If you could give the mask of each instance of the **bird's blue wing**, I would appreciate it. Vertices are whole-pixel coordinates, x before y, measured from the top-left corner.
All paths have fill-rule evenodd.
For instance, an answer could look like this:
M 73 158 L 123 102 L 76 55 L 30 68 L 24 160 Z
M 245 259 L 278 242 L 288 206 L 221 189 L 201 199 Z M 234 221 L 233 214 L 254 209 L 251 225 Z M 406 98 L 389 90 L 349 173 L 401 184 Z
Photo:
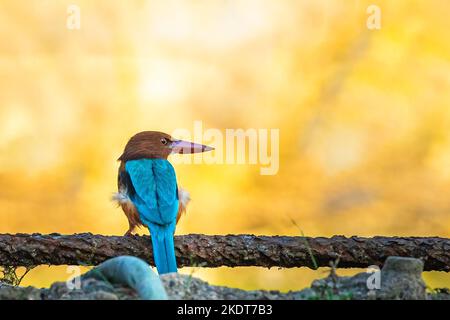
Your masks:
M 135 205 L 140 215 L 142 221 L 147 224 L 152 223 L 163 225 L 173 223 L 176 219 L 178 208 L 177 184 L 175 172 L 173 166 L 166 159 L 140 159 L 136 160 L 127 161 L 125 167 L 128 174 L 130 175 L 131 181 L 136 192 L 134 195 L 130 195 L 131 199 Z

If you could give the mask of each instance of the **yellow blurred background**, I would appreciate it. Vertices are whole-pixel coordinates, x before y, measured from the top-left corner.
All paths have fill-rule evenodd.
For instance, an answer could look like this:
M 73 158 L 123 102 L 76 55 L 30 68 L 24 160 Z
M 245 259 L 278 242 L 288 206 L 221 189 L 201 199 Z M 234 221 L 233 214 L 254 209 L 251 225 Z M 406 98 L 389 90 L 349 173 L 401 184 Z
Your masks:
M 375 1 L 353 0 L 144 1 L 100 0 L 95 1 L 3 0 L 0 6 L 0 233 L 72 233 L 87 232 L 121 236 L 127 229 L 126 217 L 109 199 L 116 188 L 117 159 L 130 135 L 143 130 L 158 130 L 170 133 L 178 128 L 192 129 L 195 120 L 201 120 L 205 128 L 280 128 L 280 169 L 276 176 L 262 176 L 255 165 L 176 164 L 179 184 L 189 190 L 193 200 L 178 227 L 177 234 L 198 233 L 212 234 L 245 233 L 272 235 L 300 235 L 300 230 L 291 222 L 292 218 L 307 236 L 355 235 L 450 236 L 450 42 L 448 37 L 450 11 L 446 0 L 416 0 L 376 1 L 381 10 L 381 30 L 367 30 L 367 7 Z M 247 268 L 182 269 L 212 283 L 250 289 L 298 289 L 309 285 L 313 279 L 325 276 L 327 270 Z M 45 286 L 68 278 L 65 267 L 41 266 L 31 271 L 24 280 L 25 285 Z M 449 273 L 424 273 L 429 287 L 450 287 Z M 80 6 L 81 28 L 73 30 L 66 28 L 69 4 Z M 339 274 L 352 274 L 361 270 L 339 270 Z

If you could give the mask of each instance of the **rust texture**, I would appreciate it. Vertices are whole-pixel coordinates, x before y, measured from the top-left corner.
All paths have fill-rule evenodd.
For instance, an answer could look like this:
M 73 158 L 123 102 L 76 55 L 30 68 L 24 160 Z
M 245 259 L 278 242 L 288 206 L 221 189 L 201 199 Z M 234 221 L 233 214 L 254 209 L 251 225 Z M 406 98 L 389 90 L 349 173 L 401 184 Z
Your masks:
M 329 266 L 330 262 L 339 258 L 338 268 L 358 267 L 365 268 L 371 265 L 381 266 L 388 256 L 399 256 L 421 258 L 424 262 L 425 270 L 450 271 L 450 239 L 435 237 L 375 237 L 371 238 L 335 236 L 330 238 L 320 237 L 259 236 L 251 235 L 213 235 L 191 234 L 175 237 L 176 256 L 179 266 L 219 267 L 224 266 L 232 267 L 243 266 L 279 267 L 287 268 L 298 267 L 315 267 L 310 251 L 318 267 Z M 115 256 L 128 255 L 140 257 L 153 265 L 151 240 L 149 236 L 107 236 L 85 233 L 70 235 L 50 234 L 46 235 L 36 234 L 0 234 L 0 266 L 70 265 L 80 265 L 93 266 Z

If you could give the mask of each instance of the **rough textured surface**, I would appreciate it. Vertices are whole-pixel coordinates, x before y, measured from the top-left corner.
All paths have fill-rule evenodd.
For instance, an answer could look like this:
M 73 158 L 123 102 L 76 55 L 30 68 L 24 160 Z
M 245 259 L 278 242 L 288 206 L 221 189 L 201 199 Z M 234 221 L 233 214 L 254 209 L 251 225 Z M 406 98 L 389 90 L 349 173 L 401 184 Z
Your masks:
M 437 299 L 441 300 L 450 298 L 450 291 L 446 289 L 440 289 L 427 294 L 421 276 L 423 264 L 421 260 L 397 257 L 390 257 L 381 271 L 381 287 L 377 290 L 368 290 L 367 285 L 367 279 L 372 274 L 360 273 L 352 277 L 339 277 L 331 270 L 330 275 L 326 278 L 314 281 L 311 288 L 283 293 L 276 291 L 266 291 L 260 290 L 248 291 L 220 286 L 214 286 L 192 276 L 177 274 L 170 274 L 161 276 L 161 280 L 170 299 L 224 299 L 228 300 L 241 299 L 250 300 L 283 299 L 388 299 Z M 81 276 L 81 288 L 77 290 L 70 290 L 64 281 L 55 283 L 48 289 L 38 289 L 30 287 L 14 287 L 0 284 L 0 299 L 103 299 L 114 300 L 139 299 L 138 294 L 130 288 L 124 286 L 111 283 L 106 279 L 93 278 Z
M 411 258 L 389 257 L 386 261 L 382 269 L 381 290 L 377 293 L 377 297 L 381 299 L 426 299 L 426 286 L 421 276 L 423 269 L 423 262 L 420 260 Z
M 17 287 L 11 286 L 7 284 L 0 283 L 0 300 L 38 300 L 43 299 L 45 290 L 40 289 L 32 287 Z
M 368 273 L 360 273 L 352 277 L 337 277 L 332 273 L 327 278 L 314 281 L 311 287 L 317 298 L 322 299 L 333 297 L 347 299 L 368 299 L 395 300 L 399 299 L 404 300 L 418 300 L 427 299 L 426 288 L 421 276 L 423 269 L 423 262 L 418 259 L 398 257 L 389 257 L 380 272 L 380 284 L 379 289 L 368 289 L 368 278 L 374 274 Z
M 286 293 L 282 293 L 278 291 L 271 291 L 259 290 L 249 291 L 221 286 L 213 286 L 204 281 L 194 277 L 177 274 L 169 274 L 161 276 L 161 278 L 168 294 L 170 299 L 185 300 L 206 300 L 211 299 L 215 300 L 219 299 L 232 300 L 238 299 L 249 300 L 263 300 L 274 299 L 293 300 L 305 298 L 305 297 L 301 291 L 293 291 Z
M 56 282 L 48 289 L 42 289 L 42 298 L 46 300 L 53 300 L 57 299 L 66 300 L 135 300 L 139 298 L 137 294 L 133 289 L 120 285 L 111 283 L 106 280 L 101 280 L 93 278 L 86 278 L 81 281 L 81 289 L 69 289 L 65 282 Z
M 316 237 L 318 238 L 300 237 L 240 235 L 212 236 L 193 234 L 175 237 L 176 255 L 179 266 L 194 266 L 211 267 L 228 266 L 297 267 L 302 266 L 315 267 L 307 248 L 310 248 L 318 266 L 328 266 L 330 262 L 339 257 L 339 268 L 364 267 L 370 265 L 382 266 L 388 256 L 401 256 L 419 258 L 423 261 L 425 270 L 450 271 L 450 239 L 435 237 L 375 237 L 371 238 L 335 236 L 331 238 Z M 0 265 L 17 266 L 28 266 L 45 264 L 58 265 L 97 265 L 106 260 L 117 256 L 128 255 L 139 257 L 153 264 L 151 239 L 147 236 L 106 236 L 85 234 L 67 235 L 52 234 L 48 235 L 34 234 L 0 234 Z

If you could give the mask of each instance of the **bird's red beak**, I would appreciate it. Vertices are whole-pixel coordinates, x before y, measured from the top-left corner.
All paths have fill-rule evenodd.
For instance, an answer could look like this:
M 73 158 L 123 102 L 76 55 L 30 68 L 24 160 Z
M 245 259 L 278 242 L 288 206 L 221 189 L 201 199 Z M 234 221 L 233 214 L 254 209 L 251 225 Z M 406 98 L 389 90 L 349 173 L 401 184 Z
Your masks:
M 187 154 L 204 152 L 214 150 L 214 149 L 215 148 L 204 145 L 190 142 L 181 140 L 176 140 L 171 143 L 170 147 L 172 148 L 172 153 Z

